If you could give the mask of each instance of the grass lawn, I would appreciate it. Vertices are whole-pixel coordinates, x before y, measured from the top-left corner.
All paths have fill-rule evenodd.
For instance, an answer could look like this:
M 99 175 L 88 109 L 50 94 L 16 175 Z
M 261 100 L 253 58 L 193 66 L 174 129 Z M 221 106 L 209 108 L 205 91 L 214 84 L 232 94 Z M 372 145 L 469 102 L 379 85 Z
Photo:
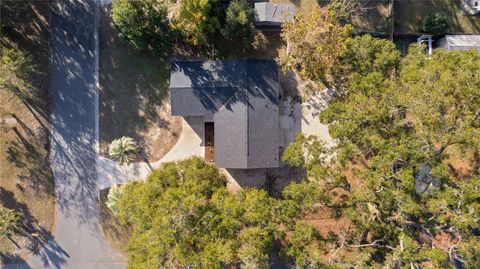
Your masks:
M 2 10 L 2 22 L 6 25 L 0 42 L 7 47 L 16 44 L 22 49 L 30 53 L 38 71 L 32 76 L 31 81 L 34 87 L 28 100 L 22 101 L 4 89 L 0 89 L 0 123 L 0 146 L 0 203 L 4 206 L 15 210 L 22 215 L 20 229 L 18 234 L 9 239 L 5 238 L 0 240 L 0 264 L 18 261 L 24 259 L 32 252 L 37 252 L 48 239 L 54 227 L 55 213 L 54 183 L 49 161 L 49 141 L 48 137 L 49 127 L 48 119 L 49 87 L 49 59 L 50 55 L 48 19 L 51 10 L 48 2 L 16 2 L 14 9 L 11 1 L 3 1 Z M 38 234 L 35 238 L 32 234 Z
M 395 1 L 395 30 L 396 34 L 413 33 L 417 33 L 418 31 L 417 27 L 419 22 L 426 16 L 436 11 L 443 11 L 451 21 L 451 26 L 448 32 L 453 33 L 480 33 L 480 18 L 472 16 L 464 16 L 461 11 L 460 6 L 461 0 L 403 0 L 401 1 Z
M 101 153 L 105 155 L 107 146 L 112 140 L 124 136 L 129 136 L 142 143 L 144 150 L 144 156 L 150 161 L 156 161 L 166 154 L 176 142 L 181 132 L 181 117 L 170 117 L 170 111 L 168 91 L 170 72 L 170 61 L 154 57 L 133 49 L 118 36 L 119 32 L 113 24 L 108 10 L 104 9 L 100 12 L 100 27 L 99 31 L 100 53 L 100 70 L 99 74 L 100 84 L 100 141 Z

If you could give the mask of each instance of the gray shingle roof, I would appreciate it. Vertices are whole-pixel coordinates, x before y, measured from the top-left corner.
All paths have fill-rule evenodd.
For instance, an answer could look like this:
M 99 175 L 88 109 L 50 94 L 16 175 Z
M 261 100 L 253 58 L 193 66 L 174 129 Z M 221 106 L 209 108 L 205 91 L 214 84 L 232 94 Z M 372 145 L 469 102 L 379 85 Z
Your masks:
M 218 167 L 245 169 L 256 168 L 277 167 L 279 163 L 279 149 L 280 133 L 278 117 L 278 69 L 275 62 L 262 60 L 238 60 L 236 61 L 180 61 L 172 63 L 172 71 L 170 85 L 171 95 L 172 115 L 187 116 L 203 116 L 206 121 L 215 121 L 215 162 Z

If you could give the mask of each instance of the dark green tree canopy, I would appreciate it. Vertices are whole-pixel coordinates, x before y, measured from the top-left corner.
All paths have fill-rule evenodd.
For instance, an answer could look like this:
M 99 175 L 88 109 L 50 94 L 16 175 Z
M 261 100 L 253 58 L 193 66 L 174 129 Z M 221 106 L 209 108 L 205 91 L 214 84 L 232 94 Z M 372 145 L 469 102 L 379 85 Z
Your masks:
M 225 22 L 221 30 L 222 35 L 228 40 L 232 41 L 233 44 L 240 43 L 243 48 L 248 48 L 252 46 L 253 41 L 254 37 L 255 11 L 251 5 L 245 0 L 235 0 L 231 1 L 227 9 L 226 8 Z
M 154 0 L 114 0 L 112 8 L 112 17 L 115 24 L 118 28 L 122 37 L 133 45 L 137 49 L 153 53 L 157 55 L 164 56 L 170 51 L 174 37 L 174 33 L 170 24 L 170 20 L 167 16 L 167 7 L 164 1 Z
M 428 33 L 438 35 L 443 34 L 447 31 L 450 26 L 450 22 L 446 14 L 442 12 L 435 12 L 428 15 L 424 18 L 423 18 L 419 24 L 419 31 L 424 33 Z

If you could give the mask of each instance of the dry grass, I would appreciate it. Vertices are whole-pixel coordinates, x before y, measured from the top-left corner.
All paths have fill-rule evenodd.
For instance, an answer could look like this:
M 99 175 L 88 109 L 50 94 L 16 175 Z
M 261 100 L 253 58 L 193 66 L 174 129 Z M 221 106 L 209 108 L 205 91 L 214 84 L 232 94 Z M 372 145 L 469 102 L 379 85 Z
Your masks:
M 4 1 L 2 8 L 2 21 L 6 26 L 0 42 L 7 47 L 16 44 L 23 50 L 30 53 L 38 71 L 32 76 L 31 81 L 34 87 L 28 100 L 23 101 L 13 96 L 4 89 L 0 89 L 0 118 L 9 119 L 11 124 L 0 126 L 0 203 L 7 207 L 22 213 L 22 217 L 19 234 L 15 235 L 10 239 L 0 240 L 0 262 L 12 262 L 26 258 L 31 252 L 37 252 L 50 236 L 54 228 L 55 210 L 54 183 L 49 161 L 49 141 L 48 137 L 49 127 L 48 119 L 49 87 L 49 66 L 50 48 L 49 41 L 50 37 L 48 19 L 50 12 L 50 4 L 46 2 L 18 2 Z
M 140 141 L 144 150 L 144 157 L 149 161 L 156 161 L 165 155 L 177 141 L 181 131 L 181 117 L 171 117 L 170 112 L 168 90 L 170 71 L 170 61 L 156 58 L 134 50 L 118 37 L 118 31 L 112 23 L 108 10 L 102 10 L 100 20 L 100 139 L 101 153 L 105 154 L 107 146 L 111 141 L 122 136 L 128 136 Z

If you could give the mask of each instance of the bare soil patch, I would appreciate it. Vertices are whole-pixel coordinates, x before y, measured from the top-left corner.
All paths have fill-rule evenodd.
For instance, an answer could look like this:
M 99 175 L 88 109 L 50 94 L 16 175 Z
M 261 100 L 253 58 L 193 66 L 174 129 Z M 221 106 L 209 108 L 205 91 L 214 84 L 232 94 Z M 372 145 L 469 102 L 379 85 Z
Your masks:
M 0 43 L 7 47 L 18 45 L 19 48 L 30 54 L 37 70 L 30 80 L 33 86 L 26 100 L 20 100 L 5 89 L 0 89 L 0 119 L 4 123 L 0 125 L 0 204 L 21 213 L 21 222 L 19 232 L 9 239 L 0 240 L 0 263 L 9 263 L 24 260 L 32 253 L 36 253 L 51 236 L 55 221 L 55 209 L 54 182 L 49 160 L 49 124 L 48 120 L 49 108 L 50 37 L 49 22 L 51 7 L 49 2 L 39 1 L 4 1 L 0 4 L 3 29 Z

